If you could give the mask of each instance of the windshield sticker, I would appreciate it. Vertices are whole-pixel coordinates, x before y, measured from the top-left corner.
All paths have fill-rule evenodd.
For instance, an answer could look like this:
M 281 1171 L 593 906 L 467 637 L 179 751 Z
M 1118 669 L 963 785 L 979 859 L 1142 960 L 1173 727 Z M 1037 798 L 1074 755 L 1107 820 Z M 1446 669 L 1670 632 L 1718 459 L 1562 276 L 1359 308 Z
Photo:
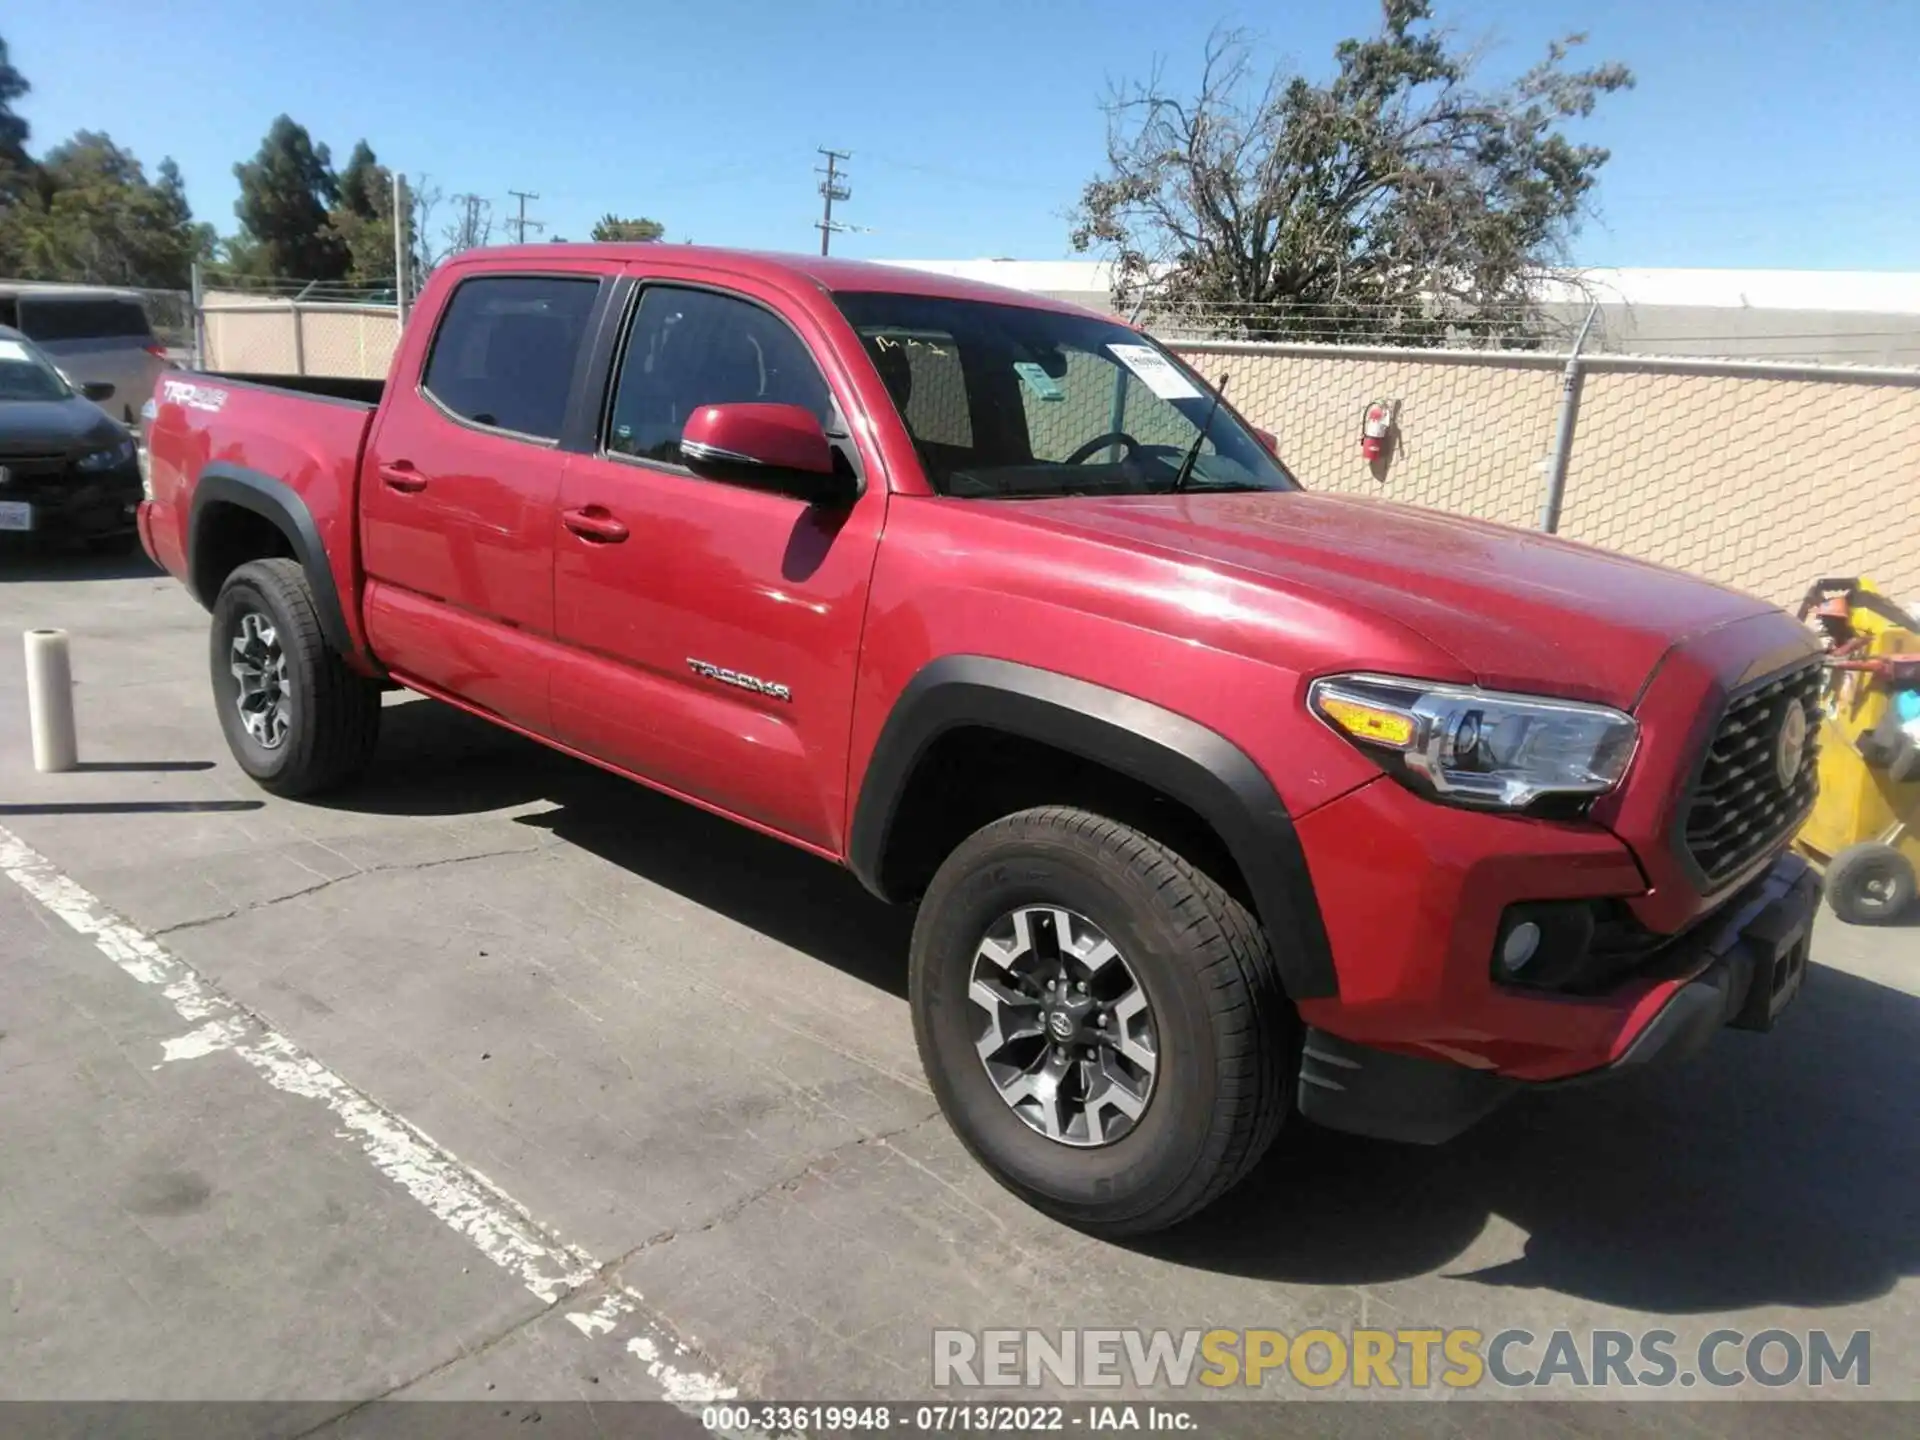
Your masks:
M 0 339 L 0 360 L 23 362 L 30 362 L 30 357 L 23 344 L 17 341 L 5 339 Z
M 893 333 L 879 333 L 872 336 L 876 349 L 883 352 L 890 350 L 923 350 L 937 356 L 945 356 L 949 352 L 938 342 L 949 339 L 942 334 L 934 338 L 901 332 Z
M 1065 400 L 1065 392 L 1058 382 L 1037 363 L 1029 361 L 1014 362 L 1013 368 L 1030 389 L 1043 401 L 1059 402 Z
M 1200 393 L 1187 378 L 1162 355 L 1150 346 L 1139 344 L 1108 344 L 1107 349 L 1142 381 L 1157 397 L 1168 400 L 1200 399 Z

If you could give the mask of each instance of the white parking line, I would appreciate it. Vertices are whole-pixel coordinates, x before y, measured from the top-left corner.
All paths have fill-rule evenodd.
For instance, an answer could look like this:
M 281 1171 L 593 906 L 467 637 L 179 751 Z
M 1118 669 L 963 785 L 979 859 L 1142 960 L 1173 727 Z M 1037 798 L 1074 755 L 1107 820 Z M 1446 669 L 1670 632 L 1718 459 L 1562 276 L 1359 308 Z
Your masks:
M 484 1175 L 464 1164 L 408 1120 L 380 1106 L 152 938 L 135 928 L 12 833 L 0 827 L 0 871 L 136 981 L 159 988 L 193 1031 L 163 1043 L 160 1064 L 231 1050 L 279 1091 L 323 1101 L 341 1123 L 340 1138 L 354 1140 L 371 1163 L 495 1264 L 515 1276 L 548 1307 L 601 1282 L 603 1264 L 560 1238 Z M 640 1312 L 640 1293 L 620 1286 L 589 1310 L 566 1316 L 584 1336 L 609 1334 L 622 1325 L 637 1331 L 624 1345 L 671 1400 L 687 1405 L 735 1398 L 737 1390 L 712 1373 L 678 1367 L 661 1356 L 687 1357 L 687 1347 Z

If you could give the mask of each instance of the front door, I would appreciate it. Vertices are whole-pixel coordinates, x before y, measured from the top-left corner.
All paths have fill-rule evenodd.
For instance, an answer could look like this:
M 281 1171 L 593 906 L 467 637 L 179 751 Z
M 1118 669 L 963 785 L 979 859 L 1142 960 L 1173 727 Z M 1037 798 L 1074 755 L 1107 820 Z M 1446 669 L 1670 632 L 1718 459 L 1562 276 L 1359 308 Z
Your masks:
M 837 398 L 814 354 L 809 317 L 782 318 L 778 295 L 661 284 L 642 287 L 614 377 L 612 401 L 596 453 L 574 457 L 563 479 L 555 571 L 555 629 L 563 647 L 552 677 L 553 724 L 558 739 L 623 766 L 664 787 L 819 849 L 839 853 L 845 804 L 846 756 L 861 624 L 886 496 L 878 478 L 850 508 L 830 512 L 785 494 L 697 477 L 680 462 L 680 429 L 702 404 L 755 401 L 802 404 L 842 437 L 848 397 Z M 856 463 L 851 440 L 838 439 L 844 462 Z
M 482 275 L 461 281 L 445 305 L 418 376 L 396 374 L 368 449 L 361 482 L 362 556 L 368 578 L 366 616 L 374 648 L 394 671 L 542 734 L 549 729 L 547 678 L 551 651 L 554 518 L 566 456 L 558 447 L 601 279 L 591 275 Z

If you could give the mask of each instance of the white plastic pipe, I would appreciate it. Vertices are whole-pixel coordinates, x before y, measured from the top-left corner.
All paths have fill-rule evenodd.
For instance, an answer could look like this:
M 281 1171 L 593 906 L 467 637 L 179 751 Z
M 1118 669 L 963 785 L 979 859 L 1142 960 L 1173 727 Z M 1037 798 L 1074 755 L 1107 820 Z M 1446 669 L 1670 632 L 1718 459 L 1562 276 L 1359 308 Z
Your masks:
M 24 636 L 32 746 L 35 768 L 42 773 L 71 771 L 77 765 L 77 747 L 73 709 L 71 672 L 67 631 L 57 629 L 28 630 Z

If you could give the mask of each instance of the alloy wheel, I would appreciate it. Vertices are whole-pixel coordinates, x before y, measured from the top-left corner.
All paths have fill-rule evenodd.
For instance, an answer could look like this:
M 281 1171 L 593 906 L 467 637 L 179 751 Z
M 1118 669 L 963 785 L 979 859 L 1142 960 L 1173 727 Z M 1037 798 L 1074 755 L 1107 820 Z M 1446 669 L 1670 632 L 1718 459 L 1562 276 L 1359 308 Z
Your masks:
M 231 645 L 230 668 L 239 685 L 234 704 L 248 736 L 265 749 L 274 750 L 284 743 L 291 724 L 291 697 L 287 677 L 287 660 L 272 619 L 257 611 L 242 613 Z
M 1084 1148 L 1114 1143 L 1135 1128 L 1152 1096 L 1159 1055 L 1157 1032 L 1148 998 L 1133 970 L 1107 935 L 1085 917 L 1059 906 L 1033 905 L 1011 911 L 989 928 L 975 949 L 968 994 L 975 1011 L 975 1049 L 1000 1097 L 1030 1128 L 1060 1143 Z

